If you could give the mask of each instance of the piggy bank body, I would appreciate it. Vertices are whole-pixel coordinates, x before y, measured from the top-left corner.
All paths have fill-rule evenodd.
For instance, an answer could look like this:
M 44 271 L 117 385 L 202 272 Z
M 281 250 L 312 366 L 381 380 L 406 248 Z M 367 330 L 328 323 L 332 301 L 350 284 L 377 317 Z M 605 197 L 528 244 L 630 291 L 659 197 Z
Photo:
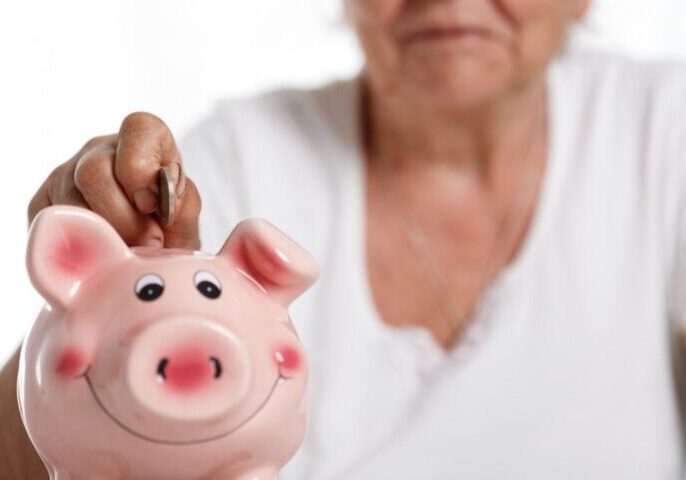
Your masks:
M 20 410 L 30 438 L 54 479 L 245 480 L 271 480 L 299 448 L 305 433 L 307 368 L 304 354 L 287 310 L 289 303 L 307 289 L 318 275 L 314 258 L 270 224 L 257 218 L 239 223 L 217 255 L 190 251 L 127 247 L 108 223 L 92 212 L 72 207 L 50 207 L 39 214 L 31 228 L 27 260 L 31 281 L 48 302 L 26 337 L 22 348 L 18 386 Z

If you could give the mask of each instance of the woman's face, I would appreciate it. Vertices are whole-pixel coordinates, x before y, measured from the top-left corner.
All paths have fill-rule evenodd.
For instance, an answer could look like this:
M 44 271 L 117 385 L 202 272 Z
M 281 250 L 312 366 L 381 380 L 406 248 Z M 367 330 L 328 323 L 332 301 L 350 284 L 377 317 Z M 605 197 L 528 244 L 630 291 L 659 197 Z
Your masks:
M 425 101 L 468 106 L 493 99 L 526 85 L 542 73 L 564 42 L 569 25 L 585 14 L 588 0 L 345 0 L 347 15 L 357 32 L 366 57 L 366 73 L 374 90 L 409 95 Z

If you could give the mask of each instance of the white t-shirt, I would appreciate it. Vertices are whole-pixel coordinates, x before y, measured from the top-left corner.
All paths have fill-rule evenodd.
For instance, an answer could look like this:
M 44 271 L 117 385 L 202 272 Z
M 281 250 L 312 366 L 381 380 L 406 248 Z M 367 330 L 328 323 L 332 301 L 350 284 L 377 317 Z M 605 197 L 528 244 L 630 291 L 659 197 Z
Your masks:
M 549 70 L 550 151 L 542 191 L 530 230 L 518 255 L 488 289 L 462 342 L 446 354 L 423 328 L 393 328 L 381 322 L 371 296 L 365 261 L 365 181 L 358 123 L 358 77 L 312 90 L 283 90 L 251 98 L 225 100 L 181 142 L 188 175 L 196 181 L 204 201 L 201 223 L 203 249 L 214 253 L 240 218 L 259 216 L 269 220 L 315 255 L 323 268 L 319 282 L 291 306 L 292 317 L 307 350 L 311 366 L 309 431 L 302 448 L 279 477 L 286 480 L 457 479 L 677 479 L 683 470 L 684 448 L 679 391 L 683 393 L 675 330 L 686 323 L 686 272 L 679 271 L 679 257 L 686 271 L 686 229 L 683 197 L 686 193 L 686 70 L 674 65 L 636 62 L 610 55 L 567 52 Z

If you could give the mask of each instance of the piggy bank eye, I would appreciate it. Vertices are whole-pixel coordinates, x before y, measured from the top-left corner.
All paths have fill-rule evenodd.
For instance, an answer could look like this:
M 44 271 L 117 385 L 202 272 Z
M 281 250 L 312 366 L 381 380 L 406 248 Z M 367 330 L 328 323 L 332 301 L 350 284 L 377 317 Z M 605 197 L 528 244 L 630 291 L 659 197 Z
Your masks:
M 217 299 L 221 294 L 221 285 L 218 279 L 212 274 L 206 271 L 200 271 L 195 274 L 194 279 L 195 286 L 201 294 L 210 299 Z
M 144 301 L 151 301 L 155 300 L 161 296 L 164 290 L 164 282 L 160 276 L 153 274 L 148 274 L 139 279 L 136 284 L 135 291 L 138 298 Z

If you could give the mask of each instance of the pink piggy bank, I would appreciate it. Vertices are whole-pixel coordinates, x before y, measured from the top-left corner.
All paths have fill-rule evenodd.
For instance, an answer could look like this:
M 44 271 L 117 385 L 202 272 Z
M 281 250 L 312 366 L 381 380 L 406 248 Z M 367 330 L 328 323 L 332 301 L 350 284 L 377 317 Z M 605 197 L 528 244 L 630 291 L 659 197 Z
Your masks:
M 265 220 L 251 219 L 238 224 L 217 255 L 181 250 L 127 247 L 115 231 L 103 218 L 85 209 L 61 206 L 47 208 L 36 217 L 30 231 L 27 259 L 29 273 L 34 286 L 48 302 L 23 343 L 18 383 L 18 397 L 24 425 L 54 480 L 133 479 L 160 480 L 232 479 L 241 480 L 272 480 L 300 446 L 306 430 L 306 388 L 308 372 L 304 353 L 287 311 L 289 304 L 313 284 L 318 274 L 317 264 L 308 253 Z

